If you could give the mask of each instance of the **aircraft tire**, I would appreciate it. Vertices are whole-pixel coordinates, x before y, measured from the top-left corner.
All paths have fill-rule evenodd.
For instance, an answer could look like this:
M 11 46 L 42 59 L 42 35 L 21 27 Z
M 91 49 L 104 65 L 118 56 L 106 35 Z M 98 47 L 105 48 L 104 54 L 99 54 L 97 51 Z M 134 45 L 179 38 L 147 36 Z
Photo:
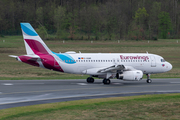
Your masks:
M 103 83 L 107 85 L 111 83 L 112 82 L 108 79 L 104 79 L 103 82 Z
M 152 80 L 151 79 L 147 79 L 147 83 L 152 83 Z
M 94 78 L 90 77 L 87 78 L 87 83 L 94 83 Z

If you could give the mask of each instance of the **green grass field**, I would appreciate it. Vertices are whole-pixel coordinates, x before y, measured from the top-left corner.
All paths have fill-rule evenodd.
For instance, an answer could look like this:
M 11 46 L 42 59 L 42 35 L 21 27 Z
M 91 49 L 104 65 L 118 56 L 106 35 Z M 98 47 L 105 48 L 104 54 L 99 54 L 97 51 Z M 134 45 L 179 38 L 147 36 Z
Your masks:
M 30 106 L 26 107 L 21 107 L 6 109 L 0 111 L 0 120 L 120 120 L 118 119 L 125 120 L 139 119 L 158 120 L 170 120 L 168 119 L 179 120 L 180 118 L 180 94 L 169 94 L 165 95 L 145 95 L 141 96 L 123 97 L 100 99 L 83 100 L 66 102 L 47 104 Z
M 90 42 L 92 41 L 76 41 L 78 40 L 70 41 L 65 41 L 65 43 L 61 42 L 63 41 L 51 40 L 45 41 L 45 42 L 50 49 L 55 52 L 59 52 L 74 51 L 78 52 L 80 51 L 83 53 L 138 53 L 146 53 L 147 50 L 150 53 L 157 54 L 162 56 L 173 65 L 173 69 L 167 73 L 159 74 L 152 75 L 151 78 L 179 78 L 180 76 L 180 54 L 179 56 L 180 50 L 180 43 L 177 43 L 177 40 L 171 39 L 169 39 L 165 40 L 161 39 L 157 41 L 144 41 L 120 41 L 118 44 L 118 41 L 93 41 L 93 43 Z M 19 62 L 12 58 L 8 57 L 8 55 L 22 55 L 26 54 L 26 53 L 22 36 L 5 36 L 4 38 L 0 38 L 0 80 L 6 80 L 11 79 L 9 80 L 30 79 L 85 79 L 88 77 L 87 76 L 68 74 L 56 72 L 36 67 L 32 66 Z

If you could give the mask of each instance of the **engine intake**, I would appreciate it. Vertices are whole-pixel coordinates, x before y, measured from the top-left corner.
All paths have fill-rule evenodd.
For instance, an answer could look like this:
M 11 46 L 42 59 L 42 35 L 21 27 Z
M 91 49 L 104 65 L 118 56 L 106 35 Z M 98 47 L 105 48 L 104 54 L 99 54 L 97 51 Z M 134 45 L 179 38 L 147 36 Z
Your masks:
M 136 71 L 125 71 L 122 73 L 118 73 L 116 74 L 116 78 L 119 79 L 127 81 L 137 81 L 141 80 L 143 76 L 143 72 L 139 70 L 134 70 Z

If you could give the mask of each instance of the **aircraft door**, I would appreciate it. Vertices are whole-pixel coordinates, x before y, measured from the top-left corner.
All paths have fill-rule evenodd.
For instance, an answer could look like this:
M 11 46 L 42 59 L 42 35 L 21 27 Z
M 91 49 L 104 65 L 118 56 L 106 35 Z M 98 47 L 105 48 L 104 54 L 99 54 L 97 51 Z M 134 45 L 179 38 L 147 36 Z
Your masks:
M 151 56 L 151 67 L 156 67 L 156 61 L 155 56 Z

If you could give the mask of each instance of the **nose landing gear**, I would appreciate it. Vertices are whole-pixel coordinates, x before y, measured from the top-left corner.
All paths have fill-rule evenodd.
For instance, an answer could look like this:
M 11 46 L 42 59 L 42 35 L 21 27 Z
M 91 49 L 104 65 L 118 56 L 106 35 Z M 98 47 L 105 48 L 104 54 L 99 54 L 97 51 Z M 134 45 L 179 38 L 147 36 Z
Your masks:
M 152 80 L 150 78 L 150 74 L 146 74 L 147 78 L 147 83 L 152 83 Z

